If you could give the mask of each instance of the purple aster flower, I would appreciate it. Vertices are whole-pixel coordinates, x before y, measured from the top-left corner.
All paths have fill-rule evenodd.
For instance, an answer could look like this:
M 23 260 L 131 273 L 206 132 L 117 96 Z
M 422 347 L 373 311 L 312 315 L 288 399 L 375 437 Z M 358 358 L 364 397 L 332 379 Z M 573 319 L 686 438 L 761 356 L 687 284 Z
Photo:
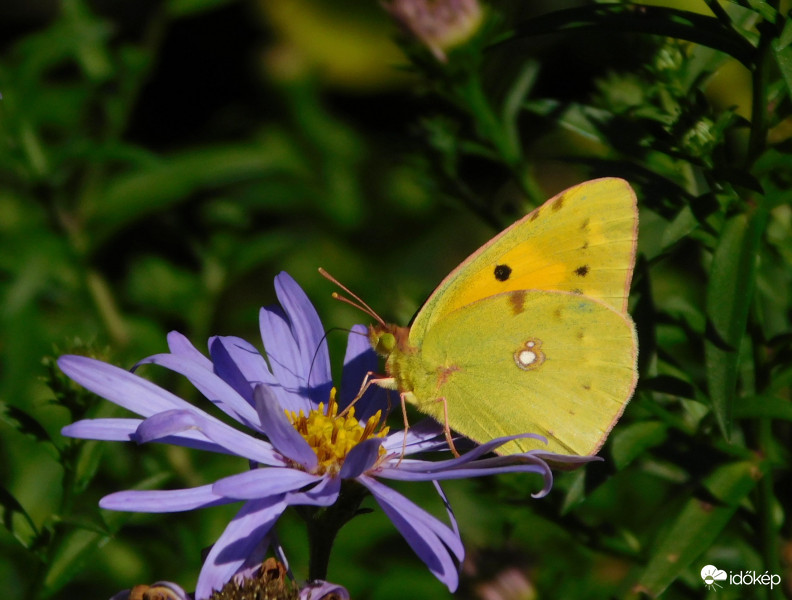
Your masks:
M 446 52 L 468 41 L 479 29 L 484 19 L 484 14 L 478 0 L 390 0 L 382 5 L 401 24 L 404 29 L 427 46 L 439 61 L 446 62 Z
M 418 453 L 447 449 L 442 426 L 429 420 L 390 435 L 380 419 L 388 398 L 374 385 L 347 411 L 367 372 L 376 371 L 378 358 L 370 347 L 364 326 L 355 326 L 349 336 L 341 388 L 337 396 L 332 385 L 328 352 L 320 319 L 304 292 L 288 274 L 282 272 L 274 282 L 280 305 L 261 309 L 260 323 L 266 358 L 252 345 L 237 337 L 212 337 L 209 342 L 209 359 L 183 336 L 174 332 L 168 334 L 169 353 L 153 355 L 137 364 L 157 364 L 183 375 L 210 401 L 249 432 L 231 426 L 135 374 L 91 358 L 71 355 L 59 358 L 59 366 L 70 378 L 97 394 L 144 417 L 82 420 L 63 428 L 64 436 L 110 441 L 161 442 L 244 457 L 250 461 L 251 469 L 196 488 L 160 491 L 125 491 L 108 495 L 99 502 L 104 509 L 146 512 L 175 512 L 241 501 L 241 508 L 209 552 L 197 581 L 196 600 L 205 600 L 232 579 L 260 549 L 279 517 L 290 506 L 331 507 L 350 490 L 367 490 L 434 575 L 453 591 L 458 585 L 458 565 L 464 554 L 456 523 L 447 503 L 450 527 L 379 480 L 432 481 L 445 503 L 438 481 L 508 472 L 538 473 L 544 477 L 544 488 L 534 496 L 546 495 L 553 482 L 547 461 L 573 463 L 589 461 L 589 457 L 570 457 L 535 451 L 505 456 L 487 456 L 492 450 L 519 435 L 495 440 L 450 460 L 432 461 L 409 458 Z M 340 519 L 339 528 L 352 514 Z
M 249 600 L 253 598 L 275 598 L 295 600 L 349 600 L 349 594 L 343 586 L 324 581 L 311 582 L 300 588 L 289 578 L 287 565 L 271 557 L 262 562 L 239 572 L 220 590 L 213 593 L 209 600 Z M 131 589 L 124 590 L 114 595 L 110 600 L 194 600 L 194 595 L 186 593 L 178 584 L 163 581 L 149 585 L 138 585 Z

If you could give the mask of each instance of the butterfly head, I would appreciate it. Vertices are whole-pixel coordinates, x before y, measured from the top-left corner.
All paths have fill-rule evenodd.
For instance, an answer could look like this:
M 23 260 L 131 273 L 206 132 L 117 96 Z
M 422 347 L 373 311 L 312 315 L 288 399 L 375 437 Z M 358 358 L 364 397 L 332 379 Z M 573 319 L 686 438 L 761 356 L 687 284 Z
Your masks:
M 404 349 L 407 345 L 407 338 L 409 333 L 409 329 L 391 324 L 376 324 L 369 326 L 369 341 L 376 352 L 380 355 L 386 357 L 390 356 L 396 348 Z

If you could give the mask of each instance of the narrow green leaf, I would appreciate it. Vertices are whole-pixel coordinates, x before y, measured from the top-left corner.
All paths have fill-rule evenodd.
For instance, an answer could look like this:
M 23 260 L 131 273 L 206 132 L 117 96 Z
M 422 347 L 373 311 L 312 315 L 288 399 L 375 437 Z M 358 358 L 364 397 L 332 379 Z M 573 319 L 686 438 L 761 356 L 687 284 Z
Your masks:
M 775 56 L 777 64 L 786 84 L 788 91 L 792 94 L 792 45 L 786 45 L 782 46 L 778 44 L 775 51 Z
M 708 333 L 705 345 L 708 389 L 714 412 L 723 435 L 727 440 L 730 436 L 733 404 L 736 390 L 740 344 L 746 328 L 748 314 L 754 287 L 757 248 L 766 217 L 765 211 L 756 211 L 750 218 L 743 214 L 731 218 L 725 225 L 713 258 L 707 290 L 706 307 L 708 322 Z
M 37 441 L 42 442 L 53 442 L 49 434 L 39 421 L 20 408 L 0 402 L 0 418 L 20 433 L 30 436 Z
M 276 173 L 290 172 L 295 174 L 301 171 L 301 164 L 290 142 L 277 135 L 272 135 L 255 144 L 244 144 L 205 148 L 188 151 L 165 158 L 158 164 L 134 172 L 121 175 L 110 182 L 90 216 L 98 244 L 120 228 L 146 215 L 171 208 L 175 204 L 184 201 L 194 192 L 258 179 Z
M 685 40 L 725 52 L 747 66 L 751 65 L 754 53 L 753 45 L 733 30 L 724 26 L 717 18 L 677 9 L 656 6 L 621 4 L 598 4 L 550 12 L 519 24 L 513 33 L 512 39 L 562 31 L 593 29 L 657 35 Z
M 782 31 L 776 43 L 776 47 L 777 51 L 783 50 L 792 43 L 792 19 L 787 19 L 784 26 Z
M 633 592 L 642 592 L 652 597 L 658 596 L 699 556 L 711 545 L 732 517 L 742 501 L 753 488 L 766 469 L 766 465 L 746 461 L 724 465 L 715 470 L 703 483 L 711 499 L 694 497 L 687 501 L 677 516 L 664 533 L 649 561 L 637 579 L 637 584 L 632 587 Z
M 533 87 L 539 72 L 539 66 L 536 60 L 528 60 L 521 68 L 505 98 L 503 105 L 502 118 L 505 126 L 512 135 L 517 136 L 517 121 L 524 102 Z
M 755 11 L 765 20 L 774 23 L 778 16 L 778 12 L 765 0 L 749 0 L 750 7 Z
M 0 486 L 0 507 L 2 510 L 2 520 L 5 527 L 24 548 L 29 549 L 38 535 L 38 531 L 35 524 L 25 509 L 18 501 L 4 486 Z
M 110 540 L 111 536 L 107 534 L 101 534 L 84 529 L 78 529 L 68 534 L 56 552 L 44 578 L 42 597 L 47 598 L 52 596 L 76 576 L 82 569 L 90 557 Z
M 586 471 L 583 469 L 579 469 L 568 476 L 572 481 L 565 495 L 560 511 L 562 515 L 568 514 L 574 507 L 584 500 L 586 495 L 585 482 L 585 475 Z
M 664 442 L 667 436 L 667 428 L 665 424 L 657 421 L 648 421 L 635 423 L 628 426 L 619 428 L 612 436 L 611 451 L 617 469 L 623 469 L 647 450 Z
M 775 396 L 763 395 L 743 398 L 735 407 L 734 414 L 735 419 L 746 418 L 762 418 L 779 419 L 792 421 L 792 401 Z

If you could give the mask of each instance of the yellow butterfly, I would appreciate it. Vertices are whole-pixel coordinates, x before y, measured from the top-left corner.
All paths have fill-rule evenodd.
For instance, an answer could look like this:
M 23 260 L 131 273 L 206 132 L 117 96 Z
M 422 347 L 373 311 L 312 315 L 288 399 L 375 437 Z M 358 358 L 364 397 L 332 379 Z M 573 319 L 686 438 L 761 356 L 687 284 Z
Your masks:
M 409 328 L 381 323 L 370 327 L 370 342 L 385 357 L 387 378 L 375 379 L 373 383 L 399 391 L 403 399 L 451 429 L 479 443 L 509 435 L 535 433 L 547 438 L 547 445 L 532 438 L 517 439 L 497 449 L 502 455 L 540 448 L 563 454 L 590 455 L 597 452 L 633 394 L 637 378 L 637 343 L 634 325 L 627 312 L 627 299 L 634 266 L 637 238 L 636 195 L 624 179 L 604 178 L 586 182 L 562 192 L 493 238 L 453 270 L 428 298 Z

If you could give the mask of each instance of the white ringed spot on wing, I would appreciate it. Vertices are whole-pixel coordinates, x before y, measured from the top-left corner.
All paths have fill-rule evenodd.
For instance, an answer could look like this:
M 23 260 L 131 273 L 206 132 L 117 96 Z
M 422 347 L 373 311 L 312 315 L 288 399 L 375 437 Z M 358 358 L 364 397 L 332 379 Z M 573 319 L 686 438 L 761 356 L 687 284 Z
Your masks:
M 542 341 L 535 338 L 530 338 L 513 353 L 514 361 L 518 368 L 525 371 L 530 371 L 539 368 L 545 359 L 545 355 L 541 350 Z

